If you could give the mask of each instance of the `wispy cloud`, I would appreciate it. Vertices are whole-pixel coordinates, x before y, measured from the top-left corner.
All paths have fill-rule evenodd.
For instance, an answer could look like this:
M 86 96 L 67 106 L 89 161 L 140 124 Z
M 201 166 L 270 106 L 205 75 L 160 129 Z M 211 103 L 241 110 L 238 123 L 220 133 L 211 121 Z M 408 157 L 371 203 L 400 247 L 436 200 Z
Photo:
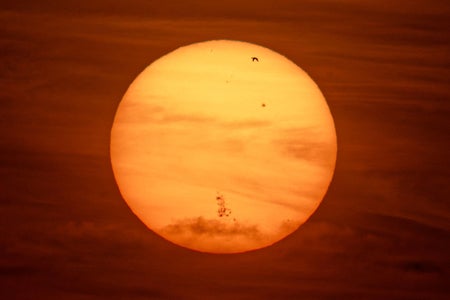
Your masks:
M 239 236 L 243 236 L 247 238 L 258 240 L 262 238 L 262 234 L 256 225 L 245 225 L 235 221 L 233 222 L 226 222 L 214 219 L 206 219 L 202 217 L 181 220 L 166 226 L 162 229 L 163 233 L 178 235 L 200 235 L 220 237 Z

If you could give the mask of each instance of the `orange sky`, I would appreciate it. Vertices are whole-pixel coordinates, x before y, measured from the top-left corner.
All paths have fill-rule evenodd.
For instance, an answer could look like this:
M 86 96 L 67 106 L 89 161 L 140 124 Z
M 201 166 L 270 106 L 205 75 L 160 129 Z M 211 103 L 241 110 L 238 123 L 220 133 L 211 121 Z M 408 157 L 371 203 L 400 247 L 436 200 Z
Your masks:
M 0 298 L 11 299 L 196 299 L 213 295 L 215 299 L 307 298 L 320 299 L 350 298 L 377 299 L 383 298 L 444 299 L 448 292 L 450 231 L 449 174 L 447 159 L 450 138 L 448 90 L 450 44 L 448 35 L 450 6 L 446 1 L 355 1 L 175 1 L 163 5 L 160 1 L 46 1 L 5 2 L 1 8 L 0 129 L 1 215 L 0 222 Z M 109 136 L 115 111 L 129 84 L 143 68 L 162 55 L 180 46 L 210 39 L 235 39 L 263 45 L 288 57 L 308 72 L 324 93 L 335 121 L 339 149 L 335 176 L 326 197 L 313 217 L 295 233 L 274 246 L 259 251 L 231 256 L 201 254 L 172 245 L 151 232 L 133 215 L 121 197 L 112 173 L 109 156 Z

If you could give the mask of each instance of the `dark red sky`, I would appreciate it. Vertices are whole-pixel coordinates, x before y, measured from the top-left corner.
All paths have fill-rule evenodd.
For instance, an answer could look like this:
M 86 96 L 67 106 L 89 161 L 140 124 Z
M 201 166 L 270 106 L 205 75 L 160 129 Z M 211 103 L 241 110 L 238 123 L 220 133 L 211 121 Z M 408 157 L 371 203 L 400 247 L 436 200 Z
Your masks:
M 250 1 L 147 1 L 55 1 L 45 0 L 2 3 L 0 14 L 0 124 L 0 299 L 426 299 L 446 299 L 450 291 L 450 165 L 448 157 L 450 147 L 450 58 L 450 5 L 448 1 L 370 1 L 366 0 Z M 128 86 L 141 70 L 158 57 L 180 46 L 209 39 L 236 39 L 263 45 L 285 55 L 307 71 L 320 86 L 334 115 L 338 138 L 338 160 L 334 180 L 322 204 L 310 220 L 296 232 L 276 245 L 258 251 L 235 255 L 213 255 L 198 253 L 170 244 L 147 229 L 130 211 L 121 197 L 113 177 L 109 157 L 109 135 L 116 108 Z

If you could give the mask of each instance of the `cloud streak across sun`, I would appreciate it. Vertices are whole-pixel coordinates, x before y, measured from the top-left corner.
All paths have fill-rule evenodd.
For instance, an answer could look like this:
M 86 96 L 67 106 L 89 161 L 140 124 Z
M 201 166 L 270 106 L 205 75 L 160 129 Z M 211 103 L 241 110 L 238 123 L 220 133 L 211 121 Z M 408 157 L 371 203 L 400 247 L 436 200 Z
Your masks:
M 262 245 L 266 246 L 277 241 L 297 228 L 299 224 L 289 219 L 283 221 L 271 236 L 268 233 L 261 231 L 258 225 L 241 223 L 231 216 L 227 219 L 207 219 L 202 217 L 182 219 L 169 224 L 158 230 L 162 236 L 173 242 L 188 248 L 201 249 L 201 251 L 217 253 L 234 253 L 248 250 L 249 247 L 253 247 L 258 248 Z

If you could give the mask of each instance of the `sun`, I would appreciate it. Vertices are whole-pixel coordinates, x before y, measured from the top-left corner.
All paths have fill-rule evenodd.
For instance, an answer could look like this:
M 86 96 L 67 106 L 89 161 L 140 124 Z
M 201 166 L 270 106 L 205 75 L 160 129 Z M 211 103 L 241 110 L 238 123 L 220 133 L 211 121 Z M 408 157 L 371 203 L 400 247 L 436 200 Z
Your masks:
M 175 244 L 198 251 L 216 253 L 238 253 L 266 247 L 289 235 L 308 219 L 322 201 L 333 176 L 337 147 L 334 122 L 324 97 L 316 84 L 302 69 L 285 57 L 264 47 L 244 42 L 224 40 L 215 40 L 180 47 L 150 64 L 131 84 L 118 107 L 111 132 L 111 160 L 114 173 L 120 192 L 131 209 L 151 230 Z

